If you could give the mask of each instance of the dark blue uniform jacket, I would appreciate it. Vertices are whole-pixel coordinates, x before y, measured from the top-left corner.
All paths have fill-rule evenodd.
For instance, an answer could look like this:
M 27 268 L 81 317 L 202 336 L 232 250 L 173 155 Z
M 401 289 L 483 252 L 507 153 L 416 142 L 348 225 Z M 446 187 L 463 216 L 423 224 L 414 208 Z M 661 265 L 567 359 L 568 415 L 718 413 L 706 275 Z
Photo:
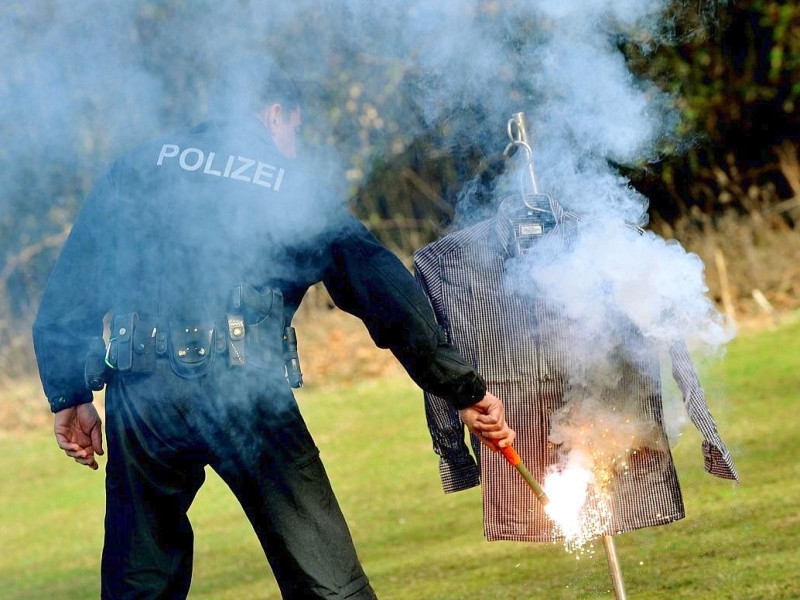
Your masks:
M 90 338 L 102 335 L 104 315 L 136 311 L 167 319 L 192 314 L 216 319 L 224 315 L 226 299 L 232 287 L 245 282 L 259 289 L 278 288 L 284 295 L 287 326 L 309 286 L 322 281 L 338 307 L 362 319 L 378 347 L 390 348 L 420 387 L 449 400 L 458 408 L 474 403 L 485 394 L 485 382 L 449 342 L 434 318 L 429 302 L 407 269 L 346 210 L 332 184 L 337 179 L 324 161 L 288 159 L 278 152 L 266 128 L 254 116 L 206 122 L 185 133 L 145 143 L 116 161 L 100 179 L 82 207 L 43 296 L 34 327 L 34 343 L 43 386 L 53 411 L 91 401 L 92 395 L 84 382 L 84 361 Z

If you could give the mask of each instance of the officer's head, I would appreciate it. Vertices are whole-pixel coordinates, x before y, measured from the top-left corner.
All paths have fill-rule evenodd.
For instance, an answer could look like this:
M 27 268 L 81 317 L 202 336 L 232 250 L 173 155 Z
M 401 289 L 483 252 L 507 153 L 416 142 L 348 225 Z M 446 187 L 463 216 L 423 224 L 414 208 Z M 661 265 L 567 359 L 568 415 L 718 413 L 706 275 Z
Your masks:
M 215 112 L 225 114 L 249 114 L 257 116 L 269 130 L 278 149 L 286 156 L 292 158 L 296 155 L 296 137 L 301 122 L 300 109 L 300 95 L 295 83 L 289 75 L 268 58 L 258 57 L 230 61 L 219 69 L 212 91 L 212 107 Z

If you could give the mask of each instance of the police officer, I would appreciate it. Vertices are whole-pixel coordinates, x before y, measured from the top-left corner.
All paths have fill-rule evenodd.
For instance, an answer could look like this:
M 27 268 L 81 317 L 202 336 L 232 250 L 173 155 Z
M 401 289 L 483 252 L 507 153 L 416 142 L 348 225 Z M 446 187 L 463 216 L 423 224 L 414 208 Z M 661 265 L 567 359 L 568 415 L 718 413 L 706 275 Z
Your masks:
M 338 201 L 326 161 L 297 158 L 296 140 L 301 121 L 299 96 L 292 80 L 269 60 L 253 60 L 227 65 L 219 79 L 215 117 L 185 133 L 145 143 L 117 160 L 99 180 L 80 211 L 42 298 L 33 333 L 40 376 L 55 419 L 55 439 L 68 456 L 96 470 L 103 447 L 100 419 L 92 403 L 92 390 L 105 386 L 107 444 L 105 536 L 101 570 L 103 598 L 184 598 L 191 583 L 193 533 L 186 514 L 204 479 L 204 467 L 209 464 L 231 488 L 255 530 L 285 598 L 374 598 L 315 446 L 299 411 L 286 376 L 299 385 L 296 356 L 285 362 L 292 318 L 307 288 L 321 280 L 338 306 L 362 319 L 378 347 L 390 348 L 419 386 L 454 403 L 468 427 L 491 447 L 488 438 L 510 445 L 515 435 L 505 422 L 502 403 L 487 391 L 484 381 L 447 341 L 413 276 Z M 101 341 L 106 317 L 110 327 L 107 346 Z

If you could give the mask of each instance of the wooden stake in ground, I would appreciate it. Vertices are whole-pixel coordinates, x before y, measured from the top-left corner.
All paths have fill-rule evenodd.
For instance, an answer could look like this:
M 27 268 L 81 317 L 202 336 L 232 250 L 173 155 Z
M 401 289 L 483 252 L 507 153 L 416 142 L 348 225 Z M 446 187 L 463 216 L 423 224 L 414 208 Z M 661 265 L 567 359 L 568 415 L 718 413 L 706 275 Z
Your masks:
M 715 248 L 714 252 L 716 267 L 718 272 L 720 284 L 720 290 L 724 313 L 732 320 L 735 320 L 735 310 L 731 294 L 728 278 L 726 262 L 723 252 L 719 248 Z
M 616 551 L 615 543 L 611 535 L 606 535 L 602 537 L 610 573 L 613 585 L 616 600 L 627 600 L 627 598 L 619 560 Z

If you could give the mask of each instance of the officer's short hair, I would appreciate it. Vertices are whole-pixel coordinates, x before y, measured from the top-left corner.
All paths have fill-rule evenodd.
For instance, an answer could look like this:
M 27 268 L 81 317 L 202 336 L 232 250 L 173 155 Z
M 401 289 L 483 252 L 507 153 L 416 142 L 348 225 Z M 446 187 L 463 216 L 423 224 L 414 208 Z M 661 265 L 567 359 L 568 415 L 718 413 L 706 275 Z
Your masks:
M 299 109 L 301 100 L 299 91 L 293 79 L 271 59 L 266 57 L 233 59 L 219 68 L 211 89 L 211 108 L 214 113 L 249 113 L 258 112 L 271 104 L 278 103 L 290 110 Z

